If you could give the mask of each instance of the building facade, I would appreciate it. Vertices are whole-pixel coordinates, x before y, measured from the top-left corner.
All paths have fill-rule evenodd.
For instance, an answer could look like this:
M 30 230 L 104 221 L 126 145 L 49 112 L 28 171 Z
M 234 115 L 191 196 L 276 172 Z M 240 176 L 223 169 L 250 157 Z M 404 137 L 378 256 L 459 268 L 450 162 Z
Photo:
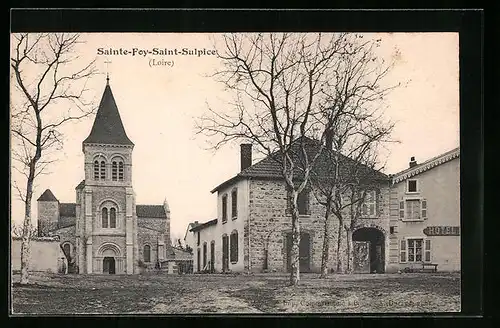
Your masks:
M 170 252 L 170 212 L 166 199 L 162 205 L 136 205 L 132 182 L 132 154 L 134 145 L 126 133 L 108 80 L 90 134 L 83 142 L 82 148 L 84 155 L 84 180 L 80 182 L 76 188 L 76 203 L 61 203 L 48 188 L 38 199 L 38 231 L 41 236 L 58 235 L 62 246 L 73 271 L 81 273 L 137 274 L 144 269 L 157 267 Z
M 420 267 L 422 262 L 437 265 L 437 271 L 460 271 L 460 149 L 457 148 L 419 164 L 412 157 L 408 169 L 393 175 L 393 185 L 391 190 L 390 217 L 391 223 L 389 269 L 391 271 L 406 270 Z
M 286 185 L 281 177 L 280 168 L 275 161 L 268 157 L 253 165 L 251 163 L 251 146 L 244 144 L 241 148 L 241 172 L 234 177 L 216 187 L 212 192 L 217 194 L 218 218 L 190 229 L 197 240 L 194 259 L 194 271 L 203 271 L 212 258 L 215 271 L 259 272 L 266 271 L 286 272 L 290 270 L 291 246 L 291 214 L 289 210 Z M 363 268 L 355 268 L 356 271 L 369 270 L 378 270 L 384 272 L 389 253 L 385 251 L 388 247 L 389 215 L 388 207 L 390 191 L 390 178 L 382 173 L 373 171 L 377 183 L 366 207 L 353 230 L 353 239 L 357 242 L 373 241 L 366 251 L 374 253 L 372 263 Z M 300 215 L 301 241 L 299 246 L 300 268 L 301 272 L 319 272 L 321 267 L 324 234 L 325 206 L 318 202 L 312 189 L 306 188 L 299 196 L 298 202 Z M 331 239 L 329 265 L 330 270 L 336 270 L 336 243 Z M 332 239 L 339 230 L 338 220 L 330 220 Z M 345 257 L 345 241 L 341 246 L 341 256 Z M 348 234 L 343 228 L 340 233 Z
M 459 236 L 436 236 L 437 229 L 456 229 L 459 224 L 459 182 L 458 149 L 389 177 L 379 172 L 374 172 L 376 184 L 368 193 L 363 205 L 362 213 L 350 235 L 344 229 L 339 229 L 338 220 L 330 220 L 331 239 L 328 266 L 330 272 L 336 272 L 337 236 L 339 231 L 344 235 L 339 254 L 345 267 L 347 238 L 351 238 L 354 251 L 354 273 L 372 273 L 395 272 L 425 262 L 438 264 L 438 270 L 458 270 L 460 266 Z M 196 242 L 194 248 L 194 272 L 219 271 L 254 272 L 270 271 L 285 272 L 290 271 L 291 233 L 291 217 L 288 208 L 285 182 L 280 177 L 279 167 L 268 158 L 251 165 L 251 145 L 241 145 L 241 172 L 212 190 L 217 196 L 218 218 L 199 225 L 190 229 Z M 319 203 L 311 189 L 306 189 L 298 198 L 300 216 L 301 240 L 299 247 L 300 271 L 305 272 L 320 272 L 323 245 L 325 206 Z M 406 192 L 407 180 L 418 175 L 418 193 Z M 413 220 L 417 208 L 421 210 L 426 219 Z M 404 212 L 410 218 L 400 217 L 399 205 Z M 415 252 L 423 252 L 427 246 L 433 249 L 417 256 Z M 421 201 L 420 207 L 413 202 L 417 199 Z

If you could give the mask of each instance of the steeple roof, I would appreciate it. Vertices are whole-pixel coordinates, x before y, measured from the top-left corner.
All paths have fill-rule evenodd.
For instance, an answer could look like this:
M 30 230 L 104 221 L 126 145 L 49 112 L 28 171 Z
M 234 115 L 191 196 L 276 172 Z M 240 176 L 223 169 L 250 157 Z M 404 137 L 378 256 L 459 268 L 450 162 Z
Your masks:
M 84 144 L 89 143 L 111 144 L 126 145 L 135 145 L 128 137 L 126 133 L 115 101 L 109 84 L 109 78 L 108 80 L 101 100 L 99 106 L 92 129 L 88 137 L 83 142 Z
M 57 199 L 51 191 L 50 189 L 46 189 L 42 194 L 37 200 L 38 201 L 58 201 Z

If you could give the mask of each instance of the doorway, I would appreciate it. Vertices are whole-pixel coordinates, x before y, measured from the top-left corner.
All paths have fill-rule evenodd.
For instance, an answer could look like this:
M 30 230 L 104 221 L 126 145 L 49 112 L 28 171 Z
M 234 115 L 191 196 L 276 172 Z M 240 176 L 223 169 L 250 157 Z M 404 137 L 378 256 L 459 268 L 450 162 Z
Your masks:
M 360 228 L 354 232 L 352 236 L 354 249 L 354 273 L 385 273 L 385 238 L 383 233 L 379 229 L 373 228 Z
M 213 240 L 210 245 L 210 270 L 212 274 L 215 270 L 215 243 Z
M 225 272 L 229 270 L 229 237 L 226 235 L 225 234 L 222 238 L 222 268 L 223 272 Z
M 104 257 L 103 262 L 103 273 L 112 274 L 116 274 L 115 261 L 114 257 Z
M 310 234 L 306 232 L 302 232 L 300 235 L 299 252 L 299 268 L 300 272 L 310 272 Z M 287 260 L 287 272 L 291 272 L 291 261 L 292 239 L 292 233 L 287 233 L 286 238 Z

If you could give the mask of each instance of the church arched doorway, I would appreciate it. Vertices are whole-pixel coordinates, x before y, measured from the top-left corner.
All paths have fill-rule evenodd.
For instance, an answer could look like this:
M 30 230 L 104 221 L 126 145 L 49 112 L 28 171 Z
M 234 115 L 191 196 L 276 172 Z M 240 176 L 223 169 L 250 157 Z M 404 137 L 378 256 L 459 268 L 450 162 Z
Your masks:
M 97 272 L 101 272 L 105 274 L 110 274 L 123 273 L 123 259 L 121 255 L 122 254 L 118 245 L 111 243 L 105 243 L 99 248 L 96 260 L 98 264 L 97 265 Z
M 103 262 L 103 273 L 111 274 L 115 274 L 116 272 L 115 261 L 114 257 L 104 257 Z
M 370 227 L 365 227 L 355 230 L 352 236 L 354 250 L 354 272 L 359 273 L 383 273 L 385 270 L 385 237 L 382 231 L 376 228 Z

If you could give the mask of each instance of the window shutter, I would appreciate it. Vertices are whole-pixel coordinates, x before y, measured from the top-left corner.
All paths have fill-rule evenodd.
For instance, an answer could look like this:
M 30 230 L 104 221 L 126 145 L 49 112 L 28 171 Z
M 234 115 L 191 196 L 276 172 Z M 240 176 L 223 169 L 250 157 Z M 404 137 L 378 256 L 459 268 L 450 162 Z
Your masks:
M 400 219 L 404 219 L 405 215 L 405 201 L 403 200 L 400 201 L 399 210 L 399 215 Z
M 422 219 L 427 219 L 427 201 L 426 199 L 422 199 L 421 204 L 421 215 Z
M 400 262 L 402 263 L 406 263 L 407 261 L 407 248 L 406 241 L 405 239 L 401 239 L 400 242 Z
M 431 240 L 429 239 L 425 239 L 424 259 L 425 262 L 431 262 Z
M 381 215 L 380 211 L 380 207 L 379 204 L 381 200 L 381 194 L 379 189 L 378 188 L 375 192 L 375 204 L 376 212 L 375 212 L 377 217 L 379 217 Z

